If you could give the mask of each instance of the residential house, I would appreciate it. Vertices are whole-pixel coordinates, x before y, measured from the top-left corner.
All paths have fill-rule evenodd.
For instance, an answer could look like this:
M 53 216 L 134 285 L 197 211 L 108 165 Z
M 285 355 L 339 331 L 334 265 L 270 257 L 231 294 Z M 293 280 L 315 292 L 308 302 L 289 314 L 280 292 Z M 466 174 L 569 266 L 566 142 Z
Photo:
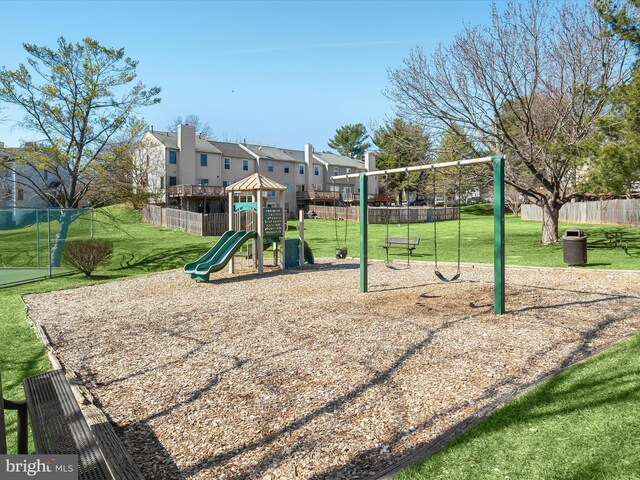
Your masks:
M 221 212 L 224 198 L 224 189 L 222 185 L 222 152 L 210 142 L 196 134 L 195 129 L 189 125 L 179 125 L 176 132 L 146 132 L 143 142 L 145 148 L 139 152 L 139 161 L 144 162 L 149 167 L 148 188 L 156 194 L 156 201 L 187 210 L 205 212 Z
M 156 175 L 149 175 L 148 187 L 156 194 L 156 201 L 191 211 L 210 212 L 225 212 L 225 187 L 254 173 L 259 173 L 287 187 L 285 194 L 285 208 L 292 216 L 300 208 L 307 209 L 310 204 L 332 204 L 338 201 L 357 201 L 359 190 L 357 179 L 331 181 L 331 176 L 375 170 L 375 157 L 369 154 L 364 162 L 333 154 L 314 152 L 312 145 L 306 144 L 304 150 L 297 150 L 254 144 L 209 141 L 197 135 L 193 127 L 188 125 L 179 125 L 176 133 L 170 132 L 149 132 L 144 136 L 147 141 L 144 151 L 140 152 L 139 161 L 144 161 Z M 369 182 L 369 192 L 372 196 L 378 193 L 377 177 L 370 177 Z M 267 205 L 271 201 L 267 195 Z

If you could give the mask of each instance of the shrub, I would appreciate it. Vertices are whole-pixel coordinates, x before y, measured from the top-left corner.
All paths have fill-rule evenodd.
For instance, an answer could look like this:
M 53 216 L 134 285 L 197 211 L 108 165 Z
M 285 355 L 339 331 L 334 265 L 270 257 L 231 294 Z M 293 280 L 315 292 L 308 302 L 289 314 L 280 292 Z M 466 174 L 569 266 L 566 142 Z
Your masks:
M 113 252 L 113 243 L 107 240 L 95 239 L 89 240 L 75 240 L 66 242 L 64 249 L 63 256 L 64 260 L 88 277 L 91 277 L 92 272 L 100 265 L 108 260 L 111 256 Z

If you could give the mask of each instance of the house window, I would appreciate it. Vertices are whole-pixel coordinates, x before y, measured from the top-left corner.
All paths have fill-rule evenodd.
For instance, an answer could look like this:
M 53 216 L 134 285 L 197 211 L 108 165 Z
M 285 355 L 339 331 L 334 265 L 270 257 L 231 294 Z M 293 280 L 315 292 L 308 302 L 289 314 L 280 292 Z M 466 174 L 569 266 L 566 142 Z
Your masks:
M 229 184 L 230 183 L 229 180 L 223 180 L 223 187 L 227 187 Z
M 18 190 L 17 191 L 17 200 L 20 201 L 24 200 L 24 191 L 20 189 Z
M 351 168 L 346 168 L 346 174 L 350 174 L 351 172 Z
M 173 186 L 177 185 L 177 177 L 175 176 L 170 176 L 169 179 L 169 186 Z
M 289 173 L 290 169 L 290 167 L 289 163 L 285 163 L 284 166 L 284 173 Z
M 229 158 L 225 158 L 224 161 L 224 168 L 225 170 L 229 170 L 230 168 L 231 162 Z
M 249 169 L 249 160 L 243 160 L 242 163 L 242 167 L 243 171 L 248 171 Z
M 176 164 L 177 162 L 177 158 L 176 151 L 169 151 L 169 163 L 172 164 Z
M 165 189 L 164 188 L 164 177 L 162 177 L 164 176 L 160 177 L 159 188 L 161 190 Z
M 304 175 L 304 164 L 299 164 L 299 173 L 300 175 Z
M 202 179 L 199 179 L 199 185 L 204 186 L 210 185 L 209 184 L 209 179 L 204 178 L 200 178 Z
M 268 191 L 267 193 L 267 197 L 275 197 L 275 191 Z
M 319 176 L 320 172 L 319 166 L 315 165 L 314 168 L 314 174 L 315 176 Z
M 284 184 L 286 188 L 285 192 L 288 193 L 289 191 L 289 183 L 286 183 Z
M 207 154 L 201 154 L 200 157 L 200 163 L 201 167 L 206 167 L 207 165 Z
M 333 175 L 335 176 L 339 175 L 339 167 L 335 166 L 333 168 Z
M 273 161 L 268 161 L 267 166 L 268 173 L 269 172 L 273 172 L 274 170 L 274 168 Z

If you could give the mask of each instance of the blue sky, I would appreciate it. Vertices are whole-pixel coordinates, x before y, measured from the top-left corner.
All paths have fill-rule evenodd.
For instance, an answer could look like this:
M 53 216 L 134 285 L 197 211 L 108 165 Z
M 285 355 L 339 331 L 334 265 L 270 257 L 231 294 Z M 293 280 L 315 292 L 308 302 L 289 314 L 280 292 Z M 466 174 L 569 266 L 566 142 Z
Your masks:
M 0 14 L 4 18 L 0 32 L 0 64 L 12 69 L 27 59 L 22 43 L 53 46 L 60 35 L 74 42 L 88 36 L 109 47 L 124 47 L 127 55 L 139 61 L 139 79 L 149 86 L 160 86 L 162 102 L 140 113 L 157 130 L 163 130 L 178 115 L 196 114 L 213 127 L 215 137 L 220 140 L 239 141 L 301 149 L 305 143 L 312 143 L 317 150 L 327 149 L 327 142 L 341 125 L 352 123 L 381 123 L 393 114 L 393 105 L 381 93 L 388 84 L 387 71 L 399 66 L 410 49 L 418 45 L 430 52 L 440 43 L 449 43 L 464 23 L 487 24 L 491 2 L 481 1 L 433 1 L 420 2 L 330 2 L 298 1 L 276 2 L 83 1 L 69 2 L 0 2 Z M 10 118 L 0 125 L 0 140 L 9 146 L 17 146 L 29 133 L 14 126 L 21 115 L 12 108 L 2 112 Z

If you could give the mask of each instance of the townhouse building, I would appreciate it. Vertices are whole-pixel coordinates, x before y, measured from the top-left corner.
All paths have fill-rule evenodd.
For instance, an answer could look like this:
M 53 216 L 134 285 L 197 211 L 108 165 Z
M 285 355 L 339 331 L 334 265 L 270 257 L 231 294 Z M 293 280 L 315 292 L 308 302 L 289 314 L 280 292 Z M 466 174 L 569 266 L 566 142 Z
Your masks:
M 291 216 L 300 208 L 307 210 L 310 204 L 329 204 L 358 201 L 359 188 L 357 179 L 331 181 L 330 176 L 375 170 L 375 157 L 371 153 L 362 161 L 330 153 L 315 153 L 312 145 L 307 144 L 300 150 L 252 144 L 211 141 L 199 137 L 191 125 L 178 125 L 177 132 L 151 131 L 145 135 L 144 150 L 140 150 L 139 161 L 144 161 L 149 168 L 148 187 L 154 194 L 155 201 L 186 210 L 204 212 L 224 212 L 226 203 L 225 187 L 254 173 L 258 173 L 285 186 L 285 208 Z M 378 183 L 372 176 L 369 180 L 369 192 L 372 197 L 378 194 Z M 268 196 L 265 204 L 271 204 Z
M 56 197 L 61 184 L 69 180 L 69 175 L 61 169 L 57 171 L 48 169 L 38 168 L 29 164 L 16 162 L 15 157 L 20 154 L 20 149 L 7 147 L 0 141 L 0 208 L 48 208 L 56 205 Z

